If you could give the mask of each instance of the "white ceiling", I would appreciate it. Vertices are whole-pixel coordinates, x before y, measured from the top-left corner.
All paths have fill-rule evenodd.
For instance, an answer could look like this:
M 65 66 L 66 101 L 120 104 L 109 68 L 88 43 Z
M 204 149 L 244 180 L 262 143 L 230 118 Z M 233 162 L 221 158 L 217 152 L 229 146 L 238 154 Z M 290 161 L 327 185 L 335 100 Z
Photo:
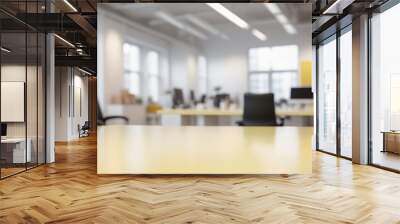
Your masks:
M 239 32 L 247 32 L 251 36 L 251 31 L 241 29 L 221 15 L 212 9 L 204 3 L 141 3 L 137 4 L 117 3 L 105 4 L 114 11 L 124 15 L 135 22 L 178 39 L 189 41 L 200 41 L 199 38 L 187 33 L 186 34 L 174 26 L 158 18 L 155 14 L 161 11 L 199 31 L 212 38 L 213 34 L 192 23 L 187 19 L 187 15 L 193 16 L 209 24 L 214 28 L 229 36 L 234 35 Z M 267 35 L 272 32 L 281 32 L 285 33 L 284 29 L 262 3 L 223 3 L 223 5 L 248 23 L 252 28 L 256 28 Z M 311 23 L 311 5 L 299 3 L 282 3 L 277 5 L 293 25 Z

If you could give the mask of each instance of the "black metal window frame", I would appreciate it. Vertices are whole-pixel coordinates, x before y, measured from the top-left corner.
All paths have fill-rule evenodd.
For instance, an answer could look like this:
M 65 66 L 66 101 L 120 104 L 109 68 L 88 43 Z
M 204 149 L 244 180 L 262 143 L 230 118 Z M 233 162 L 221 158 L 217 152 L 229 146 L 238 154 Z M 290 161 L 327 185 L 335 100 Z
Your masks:
M 349 160 L 352 160 L 352 158 L 342 155 L 341 150 L 341 129 L 340 106 L 341 101 L 340 92 L 340 80 L 341 76 L 340 57 L 340 38 L 344 33 L 351 32 L 352 26 L 351 22 L 342 28 L 337 26 L 336 32 L 327 37 L 320 41 L 316 45 L 316 55 L 315 59 L 316 67 L 316 93 L 317 91 L 316 98 L 316 126 L 315 124 L 316 132 L 316 150 L 324 153 L 342 158 Z M 319 141 L 319 91 L 319 48 L 321 44 L 325 44 L 331 41 L 336 41 L 336 84 L 335 82 L 336 88 L 336 153 L 329 152 L 319 147 Z M 348 17 L 344 19 L 350 19 Z

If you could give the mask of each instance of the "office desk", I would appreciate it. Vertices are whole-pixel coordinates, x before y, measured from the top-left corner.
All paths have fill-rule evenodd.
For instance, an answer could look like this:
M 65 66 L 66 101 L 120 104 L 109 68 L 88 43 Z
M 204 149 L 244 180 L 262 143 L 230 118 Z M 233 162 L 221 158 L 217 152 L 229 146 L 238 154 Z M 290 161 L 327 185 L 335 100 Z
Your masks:
M 7 163 L 11 163 L 18 164 L 28 162 L 32 161 L 31 160 L 31 147 L 32 143 L 30 138 L 26 139 L 27 143 L 26 152 L 25 151 L 25 138 L 4 138 L 6 139 L 1 139 L 2 149 L 2 158 L 6 160 Z
M 163 109 L 157 112 L 161 117 L 161 125 L 174 125 L 178 126 L 183 125 L 234 125 L 236 121 L 241 120 L 243 112 L 241 109 L 228 110 L 214 109 Z M 298 122 L 299 126 L 312 126 L 313 114 L 313 107 L 308 107 L 303 109 L 295 108 L 282 108 L 276 109 L 276 115 L 282 117 L 294 117 Z
M 312 160 L 311 147 L 313 129 L 308 127 L 206 127 L 186 126 L 182 127 L 170 126 L 114 126 L 98 126 L 97 141 L 97 174 L 282 174 L 311 173 L 311 164 Z

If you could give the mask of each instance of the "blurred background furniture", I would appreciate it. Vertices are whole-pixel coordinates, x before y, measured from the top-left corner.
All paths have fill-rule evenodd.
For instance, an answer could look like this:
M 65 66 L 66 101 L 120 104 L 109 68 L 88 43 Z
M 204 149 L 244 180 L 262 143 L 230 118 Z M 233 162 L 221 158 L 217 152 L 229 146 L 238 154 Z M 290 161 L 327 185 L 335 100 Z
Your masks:
M 382 152 L 389 152 L 393 153 L 400 154 L 400 132 L 398 131 L 384 131 L 382 132 L 383 136 L 383 148 Z
M 104 125 L 110 120 L 116 120 L 116 119 L 124 121 L 125 124 L 127 124 L 129 123 L 129 119 L 125 116 L 119 115 L 108 116 L 104 117 L 101 109 L 98 103 L 97 106 L 97 124 L 100 125 Z
M 247 93 L 244 97 L 244 107 L 243 120 L 236 123 L 240 126 L 283 126 L 283 118 L 278 123 L 275 109 L 274 94 L 271 93 L 267 94 L 251 94 Z

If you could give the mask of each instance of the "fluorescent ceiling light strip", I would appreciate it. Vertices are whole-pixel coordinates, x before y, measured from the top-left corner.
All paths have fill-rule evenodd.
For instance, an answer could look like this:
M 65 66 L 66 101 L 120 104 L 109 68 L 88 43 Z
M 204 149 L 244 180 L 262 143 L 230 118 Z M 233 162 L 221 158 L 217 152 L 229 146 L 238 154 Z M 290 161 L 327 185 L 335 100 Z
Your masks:
M 338 3 L 342 1 L 343 0 L 337 0 L 325 10 L 324 11 L 322 14 L 327 14 L 328 12 L 329 11 L 333 8 L 337 6 Z
M 283 26 L 283 24 L 287 24 L 289 22 L 286 16 L 282 14 L 279 14 L 275 16 L 279 23 L 281 23 Z
M 264 4 L 266 7 L 270 12 L 271 13 L 275 15 L 276 14 L 280 14 L 281 12 L 281 11 L 277 4 L 269 3 L 264 3 Z
M 191 27 L 187 26 L 185 26 L 184 30 L 199 38 L 204 40 L 207 39 L 207 36 L 201 32 Z
M 66 44 L 70 46 L 71 47 L 75 48 L 75 45 L 74 45 L 65 39 L 60 36 L 56 34 L 53 35 L 62 41 Z
M 156 16 L 161 19 L 180 29 L 189 33 L 199 38 L 204 40 L 207 39 L 207 36 L 201 32 L 181 22 L 164 12 L 160 11 L 158 12 L 156 12 Z
M 179 21 L 175 19 L 169 15 L 161 11 L 158 12 L 157 11 L 155 15 L 159 18 L 163 20 L 180 29 L 184 29 L 185 25 Z
M 252 34 L 260 40 L 262 41 L 266 41 L 267 40 L 267 36 L 263 33 L 260 31 L 256 29 L 253 29 L 252 32 Z
M 238 16 L 223 6 L 222 4 L 218 3 L 206 3 L 207 5 L 216 11 L 236 25 L 243 29 L 248 29 L 249 27 L 248 23 L 246 22 Z
M 79 70 L 84 73 L 89 75 L 93 75 L 91 73 L 85 70 L 78 67 L 78 71 Z
M 7 53 L 10 53 L 12 51 L 6 48 L 2 47 L 1 46 L 1 51 L 3 51 Z
M 287 33 L 292 34 L 298 33 L 297 32 L 297 31 L 293 25 L 291 24 L 284 24 L 283 26 Z
M 214 35 L 218 35 L 219 33 L 219 31 L 212 26 L 206 22 L 192 15 L 187 15 L 186 18 L 191 22 L 201 28 L 209 32 Z
M 64 0 L 64 3 L 68 5 L 74 12 L 78 12 L 78 11 L 68 0 Z

